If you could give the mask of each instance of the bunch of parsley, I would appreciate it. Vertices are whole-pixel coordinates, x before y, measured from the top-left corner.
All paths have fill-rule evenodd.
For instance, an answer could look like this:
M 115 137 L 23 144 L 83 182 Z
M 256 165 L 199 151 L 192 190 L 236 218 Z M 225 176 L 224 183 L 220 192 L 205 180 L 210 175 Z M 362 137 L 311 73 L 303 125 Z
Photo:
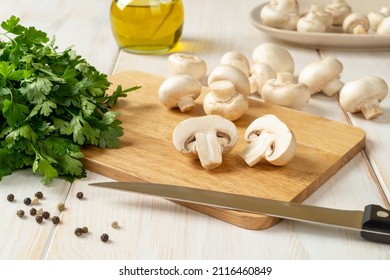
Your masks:
M 56 177 L 61 177 L 71 181 L 77 178 L 85 177 L 86 173 L 80 160 L 84 156 L 80 149 L 84 145 L 94 145 L 103 148 L 119 148 L 119 137 L 123 135 L 123 129 L 120 122 L 117 118 L 119 113 L 110 110 L 119 97 L 125 97 L 127 92 L 137 89 L 137 86 L 123 91 L 119 85 L 113 94 L 109 96 L 105 93 L 110 84 L 106 75 L 101 73 L 79 56 L 70 48 L 62 52 L 58 52 L 53 40 L 49 40 L 47 34 L 33 27 L 25 27 L 21 25 L 19 18 L 13 16 L 0 24 L 4 31 L 0 33 L 0 179 L 18 169 L 31 167 L 34 173 L 38 172 L 43 176 L 42 181 L 46 184 Z

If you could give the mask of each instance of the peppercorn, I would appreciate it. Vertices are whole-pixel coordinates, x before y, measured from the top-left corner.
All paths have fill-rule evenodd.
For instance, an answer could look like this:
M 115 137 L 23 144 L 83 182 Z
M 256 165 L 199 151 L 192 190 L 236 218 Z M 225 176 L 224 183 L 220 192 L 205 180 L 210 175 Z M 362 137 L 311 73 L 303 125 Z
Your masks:
M 35 197 L 39 199 L 42 199 L 43 197 L 43 193 L 39 191 L 35 193 Z
M 76 195 L 76 196 L 78 199 L 82 199 L 84 196 L 85 195 L 81 192 L 78 192 Z
M 17 211 L 17 215 L 19 218 L 23 218 L 25 213 L 23 210 L 19 210 Z
M 36 197 L 35 196 L 32 200 L 32 204 L 35 205 L 39 204 L 39 199 Z
M 88 227 L 84 226 L 82 229 L 83 233 L 88 233 L 89 232 Z
M 14 195 L 13 194 L 9 194 L 7 197 L 7 199 L 9 202 L 13 202 L 14 200 Z
M 116 229 L 119 228 L 118 222 L 117 221 L 113 221 L 111 225 L 112 227 Z
M 83 229 L 79 228 L 76 228 L 74 232 L 76 236 L 81 236 L 83 233 Z
M 42 216 L 45 220 L 49 218 L 50 217 L 50 213 L 46 211 L 45 210 L 42 214 Z
M 100 238 L 102 242 L 106 242 L 110 239 L 109 238 L 108 234 L 104 234 L 106 233 L 102 234 Z
M 65 204 L 63 203 L 59 203 L 57 204 L 57 208 L 60 212 L 64 211 L 65 207 Z
M 35 216 L 37 214 L 37 210 L 35 208 L 31 208 L 30 210 L 30 214 L 31 216 Z
M 52 221 L 54 225 L 55 223 L 55 225 L 59 223 L 60 222 L 60 218 L 57 216 L 53 216 Z
M 28 198 L 23 199 L 25 200 L 23 201 L 25 205 L 30 205 L 32 201 L 31 200 L 31 199 L 27 197 Z
M 38 215 L 38 217 L 37 215 L 35 219 L 38 224 L 41 224 L 43 221 L 43 217 L 40 215 Z

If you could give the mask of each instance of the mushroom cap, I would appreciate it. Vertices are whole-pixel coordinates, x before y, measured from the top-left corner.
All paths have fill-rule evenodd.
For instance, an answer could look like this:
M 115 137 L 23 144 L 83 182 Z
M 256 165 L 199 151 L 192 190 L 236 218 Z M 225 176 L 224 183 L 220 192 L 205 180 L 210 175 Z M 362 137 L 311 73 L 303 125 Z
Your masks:
M 384 18 L 380 24 L 378 25 L 377 30 L 377 34 L 383 35 L 390 34 L 390 16 L 389 16 L 385 18 Z
M 327 26 L 315 13 L 311 12 L 310 11 L 307 15 L 299 19 L 297 25 L 297 30 L 300 32 L 325 32 L 327 28 Z
M 263 43 L 255 48 L 252 54 L 252 59 L 253 63 L 258 63 L 258 62 L 267 64 L 276 72 L 289 72 L 294 73 L 294 62 L 292 57 L 290 53 L 283 47 L 279 45 L 271 43 Z
M 218 137 L 221 147 L 222 153 L 225 154 L 229 153 L 234 147 L 236 145 L 238 138 L 238 133 L 237 128 L 233 122 L 222 117 L 217 115 L 206 115 L 208 116 L 195 117 L 187 119 L 179 123 L 175 128 L 173 132 L 173 144 L 177 150 L 183 153 L 192 153 L 197 150 L 193 148 L 194 142 L 196 142 L 195 134 L 199 132 L 213 132 Z
M 169 68 L 171 75 L 180 75 L 185 74 L 190 75 L 196 78 L 196 79 L 201 80 L 205 75 L 207 71 L 207 66 L 204 60 L 196 56 L 188 54 L 182 53 L 176 53 L 169 55 L 168 60 Z
M 272 0 L 264 6 L 260 12 L 260 17 L 264 25 L 276 28 L 291 30 L 296 30 L 296 24 L 299 18 L 299 3 L 295 0 Z
M 296 150 L 296 141 L 295 136 L 285 123 L 284 123 L 278 118 L 274 115 L 270 114 L 266 114 L 258 118 L 251 123 L 248 127 L 245 132 L 245 140 L 248 142 L 257 137 L 262 133 L 268 133 L 273 135 L 275 140 L 273 144 L 267 149 L 266 156 L 266 160 L 274 165 L 281 166 L 287 164 L 295 156 Z
M 210 74 L 208 80 L 208 85 L 210 85 L 215 82 L 217 81 L 226 80 L 231 81 L 234 85 L 235 88 L 238 92 L 247 96 L 250 94 L 250 84 L 247 76 L 240 70 L 236 67 L 231 65 L 225 65 L 220 65 L 215 68 Z
M 311 4 L 309 14 L 311 13 L 313 14 L 322 22 L 328 27 L 332 25 L 333 23 L 333 15 L 325 10 L 323 6 L 316 4 Z
M 251 75 L 255 77 L 257 84 L 257 91 L 260 95 L 262 89 L 264 85 L 268 80 L 276 78 L 276 74 L 272 68 L 267 64 L 258 62 L 253 65 L 251 69 Z
M 288 72 L 283 73 L 277 73 L 277 79 L 272 79 L 265 83 L 262 90 L 261 95 L 264 101 L 270 103 L 298 110 L 302 108 L 307 104 L 310 99 L 311 95 L 309 88 L 305 84 L 301 83 L 294 84 L 292 74 Z M 291 75 L 290 81 L 288 76 L 286 79 L 282 75 Z M 282 81 L 286 80 L 286 82 Z
M 367 15 L 363 14 L 355 13 L 351 13 L 344 19 L 343 24 L 342 26 L 344 31 L 348 33 L 354 33 L 354 28 L 357 26 L 362 26 L 365 31 L 367 31 L 369 28 L 369 21 Z
M 369 22 L 370 28 L 374 31 L 376 31 L 380 23 L 385 19 L 385 15 L 379 12 L 371 12 L 367 14 L 367 15 Z
M 378 99 L 379 102 L 383 100 L 387 96 L 388 92 L 388 85 L 382 78 L 374 76 L 367 76 L 347 82 L 341 90 L 339 96 L 339 101 L 342 108 L 347 111 L 353 113 L 360 111 L 361 106 L 372 99 Z
M 178 101 L 185 97 L 190 97 L 194 100 L 200 96 L 202 90 L 202 86 L 198 80 L 192 76 L 188 75 L 176 75 L 167 78 L 161 85 L 158 92 L 158 97 L 160 102 L 169 108 L 173 108 L 178 107 Z
M 203 109 L 207 115 L 218 115 L 223 117 L 231 121 L 234 121 L 238 119 L 247 111 L 249 106 L 249 102 L 246 96 L 242 94 L 235 91 L 233 83 L 229 81 L 224 80 L 222 81 L 215 82 L 210 85 L 211 91 L 206 95 L 203 101 Z M 224 96 L 225 94 L 228 98 L 222 101 L 218 100 L 219 99 L 214 96 L 214 92 L 217 92 L 221 90 Z
M 339 77 L 340 74 L 343 70 L 343 66 L 341 62 L 335 57 L 329 56 L 330 57 L 325 57 L 315 61 L 309 64 L 303 68 L 299 75 L 298 82 L 306 84 L 309 88 L 312 94 L 312 95 L 322 90 L 325 85 L 330 81 L 334 79 Z
M 336 25 L 342 25 L 342 24 L 344 20 L 348 15 L 352 13 L 352 8 L 343 0 L 335 0 L 330 4 L 326 5 L 324 8 L 325 11 L 331 13 L 333 16 L 333 24 Z
M 229 64 L 235 66 L 245 73 L 247 77 L 248 75 L 249 77 L 250 68 L 250 64 L 246 56 L 241 53 L 237 51 L 229 51 L 223 55 L 221 59 L 220 64 Z

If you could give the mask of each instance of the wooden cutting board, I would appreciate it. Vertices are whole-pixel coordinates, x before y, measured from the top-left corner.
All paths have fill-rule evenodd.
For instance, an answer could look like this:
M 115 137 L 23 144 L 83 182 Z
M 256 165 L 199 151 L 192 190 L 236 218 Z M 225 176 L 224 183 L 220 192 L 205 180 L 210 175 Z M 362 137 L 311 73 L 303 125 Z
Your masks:
M 193 187 L 285 201 L 302 202 L 362 149 L 365 143 L 365 133 L 361 129 L 338 122 L 289 109 L 253 100 L 250 101 L 250 109 L 244 116 L 235 122 L 239 133 L 239 140 L 233 151 L 224 157 L 222 165 L 212 170 L 203 169 L 198 160 L 186 156 L 178 152 L 172 144 L 172 133 L 175 126 L 184 119 L 203 115 L 202 100 L 207 88 L 203 89 L 202 95 L 197 101 L 196 107 L 190 113 L 182 113 L 177 109 L 168 109 L 159 102 L 157 96 L 158 88 L 165 78 L 141 72 L 130 71 L 116 74 L 110 77 L 114 89 L 119 84 L 126 88 L 138 85 L 143 87 L 135 92 L 129 93 L 127 98 L 119 100 L 114 110 L 120 112 L 125 132 L 119 149 L 102 149 L 90 147 L 84 149 L 85 156 L 84 163 L 87 169 L 119 181 L 134 181 L 173 184 L 185 187 Z M 298 144 L 296 156 L 290 163 L 282 167 L 276 167 L 266 162 L 260 163 L 250 169 L 238 155 L 247 144 L 244 139 L 244 131 L 251 122 L 264 114 L 274 114 L 289 126 L 294 133 Z M 266 229 L 280 220 L 267 216 L 185 203 L 179 203 L 186 206 L 238 226 L 249 229 Z

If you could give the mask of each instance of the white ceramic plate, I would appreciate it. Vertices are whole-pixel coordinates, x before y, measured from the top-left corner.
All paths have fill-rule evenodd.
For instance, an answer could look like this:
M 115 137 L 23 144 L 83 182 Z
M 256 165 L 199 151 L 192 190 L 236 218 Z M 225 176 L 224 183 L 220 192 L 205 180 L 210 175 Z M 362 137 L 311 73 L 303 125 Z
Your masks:
M 390 49 L 390 35 L 364 34 L 359 35 L 342 33 L 336 29 L 326 33 L 306 33 L 294 31 L 278 29 L 266 26 L 261 23 L 260 12 L 264 5 L 257 6 L 251 11 L 250 16 L 251 23 L 257 28 L 263 32 L 277 39 L 305 47 L 322 49 L 325 48 L 352 49 L 379 50 Z

